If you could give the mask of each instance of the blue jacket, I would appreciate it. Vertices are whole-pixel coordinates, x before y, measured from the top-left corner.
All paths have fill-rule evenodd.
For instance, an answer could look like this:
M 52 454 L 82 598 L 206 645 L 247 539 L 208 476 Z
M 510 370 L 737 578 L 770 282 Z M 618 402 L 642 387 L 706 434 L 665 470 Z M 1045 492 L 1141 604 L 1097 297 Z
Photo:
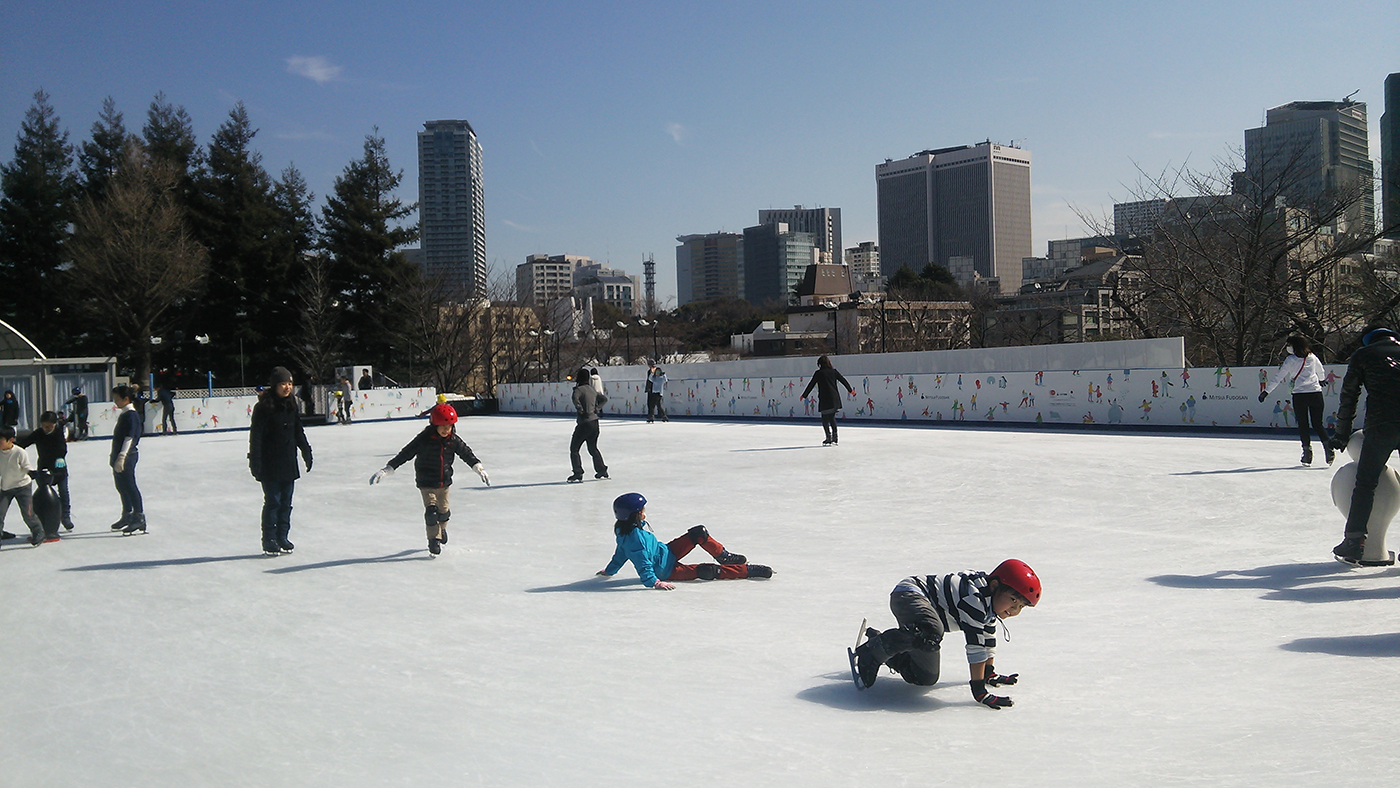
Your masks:
M 653 587 L 659 579 L 663 580 L 670 576 L 676 563 L 676 558 L 667 545 L 659 541 L 649 529 L 648 525 L 644 520 L 640 525 L 626 534 L 617 534 L 616 539 L 617 546 L 613 557 L 604 571 L 609 575 L 615 574 L 627 561 L 631 561 L 645 586 Z

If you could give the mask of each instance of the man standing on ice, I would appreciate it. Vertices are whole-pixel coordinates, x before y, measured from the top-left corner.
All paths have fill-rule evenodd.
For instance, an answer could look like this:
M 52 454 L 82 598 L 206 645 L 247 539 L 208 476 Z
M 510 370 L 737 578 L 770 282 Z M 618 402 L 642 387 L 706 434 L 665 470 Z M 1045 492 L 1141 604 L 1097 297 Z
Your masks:
M 592 375 L 588 368 L 581 368 L 576 375 L 572 401 L 577 413 L 577 421 L 570 445 L 570 457 L 572 465 L 572 473 L 567 481 L 571 483 L 582 482 L 584 474 L 580 452 L 585 443 L 592 458 L 596 479 L 609 479 L 607 466 L 597 446 L 599 434 L 599 408 L 609 400 L 592 381 Z
M 1389 457 L 1400 445 L 1400 336 L 1387 327 L 1368 327 L 1362 334 L 1362 347 L 1352 354 L 1343 381 L 1332 447 L 1343 451 L 1350 439 L 1360 393 L 1363 385 L 1367 393 L 1364 428 L 1365 438 L 1357 465 L 1356 479 L 1342 542 L 1333 549 L 1334 556 L 1342 562 L 1357 564 L 1362 558 L 1377 483 Z

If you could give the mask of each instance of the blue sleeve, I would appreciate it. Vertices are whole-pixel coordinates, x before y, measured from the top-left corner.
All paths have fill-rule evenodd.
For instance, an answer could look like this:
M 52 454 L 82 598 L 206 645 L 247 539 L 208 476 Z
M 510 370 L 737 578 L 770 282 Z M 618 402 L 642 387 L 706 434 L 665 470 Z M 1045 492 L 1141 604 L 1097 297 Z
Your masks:
M 627 556 L 619 543 L 614 554 L 604 571 L 608 575 L 615 575 L 627 561 Z
M 653 587 L 656 583 L 658 578 L 645 544 L 639 535 L 642 529 L 637 529 L 619 541 L 619 551 L 624 551 L 627 559 L 632 562 L 643 584 L 648 587 Z

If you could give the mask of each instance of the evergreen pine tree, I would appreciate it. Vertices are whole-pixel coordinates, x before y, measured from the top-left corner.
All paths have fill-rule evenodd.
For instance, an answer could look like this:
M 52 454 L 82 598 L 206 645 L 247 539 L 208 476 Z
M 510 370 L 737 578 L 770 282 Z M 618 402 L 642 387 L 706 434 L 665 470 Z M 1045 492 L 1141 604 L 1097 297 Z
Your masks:
M 78 172 L 82 190 L 87 197 L 99 199 L 105 196 L 109 183 L 120 165 L 125 147 L 131 135 L 125 128 L 123 115 L 117 108 L 113 98 L 109 96 L 104 100 L 101 113 L 92 126 L 90 139 L 82 143 L 78 155 Z
M 322 246 L 331 258 L 330 276 L 333 289 L 345 310 L 343 326 L 350 333 L 351 345 L 359 356 L 355 363 L 372 363 L 383 369 L 394 367 L 394 341 L 408 329 L 404 300 L 417 272 L 400 249 L 419 238 L 418 226 L 401 224 L 415 212 L 416 204 L 406 205 L 393 195 L 402 178 L 402 172 L 391 169 L 384 142 L 377 129 L 365 139 L 363 158 L 351 162 L 334 182 L 333 192 L 323 209 Z
M 0 318 L 41 345 L 40 349 L 50 355 L 63 355 L 68 349 L 70 317 L 61 300 L 62 292 L 56 279 L 62 266 L 77 193 L 76 179 L 73 170 L 73 150 L 46 93 L 41 89 L 34 93 L 34 103 L 25 114 L 12 161 L 0 167 Z

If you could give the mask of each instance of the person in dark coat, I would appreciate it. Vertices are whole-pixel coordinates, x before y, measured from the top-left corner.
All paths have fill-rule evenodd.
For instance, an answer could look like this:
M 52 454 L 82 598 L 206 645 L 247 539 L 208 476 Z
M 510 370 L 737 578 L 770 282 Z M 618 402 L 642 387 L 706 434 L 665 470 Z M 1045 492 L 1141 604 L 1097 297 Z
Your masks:
M 1377 484 L 1391 454 L 1400 448 L 1400 335 L 1386 327 L 1369 327 L 1362 335 L 1363 346 L 1351 355 L 1342 385 L 1332 448 L 1338 451 L 1345 450 L 1350 438 L 1361 389 L 1365 388 L 1367 394 L 1363 444 L 1357 464 L 1355 481 L 1342 541 L 1333 549 L 1334 557 L 1346 563 L 1359 564 L 1363 553 Z
M 16 399 L 14 392 L 10 390 L 6 390 L 3 394 L 3 399 L 0 399 L 0 426 L 17 427 L 19 420 L 19 404 Z
M 834 445 L 838 443 L 836 412 L 841 409 L 841 398 L 837 383 L 844 385 L 850 395 L 854 396 L 854 389 L 844 377 L 833 366 L 828 356 L 824 355 L 818 359 L 818 367 L 800 397 L 805 400 L 815 386 L 818 393 L 818 408 L 826 438 L 822 445 Z
M 81 387 L 73 387 L 72 392 L 72 397 L 65 401 L 64 406 L 72 405 L 73 419 L 75 423 L 74 441 L 86 440 L 88 436 L 88 418 L 89 412 L 87 395 L 83 393 Z
M 436 405 L 428 412 L 430 424 L 416 436 L 383 468 L 371 476 L 370 485 L 375 484 L 410 460 L 414 460 L 415 483 L 420 492 L 425 509 L 424 513 L 429 551 L 433 556 L 441 553 L 441 545 L 447 543 L 446 524 L 450 518 L 449 492 L 452 484 L 454 457 L 459 457 L 473 469 L 485 484 L 490 485 L 489 475 L 471 449 L 456 432 L 457 414 L 452 405 L 443 402 Z
M 113 431 L 109 460 L 114 476 L 114 484 L 119 493 L 123 509 L 122 517 L 110 526 L 111 530 L 119 530 L 126 534 L 146 532 L 147 528 L 143 507 L 143 500 L 137 484 L 135 471 L 139 458 L 139 444 L 145 423 L 138 414 L 134 404 L 135 391 L 129 385 L 119 385 L 111 390 L 112 400 L 119 412 Z
M 157 387 L 157 400 L 162 407 L 162 433 L 169 435 L 178 434 L 175 415 L 174 390 L 167 384 L 163 384 Z
M 577 412 L 577 421 L 570 445 L 570 457 L 572 465 L 572 474 L 566 481 L 574 484 L 583 480 L 583 468 L 579 449 L 586 444 L 592 458 L 596 479 L 609 479 L 607 466 L 597 444 L 599 433 L 599 408 L 609 400 L 601 391 L 601 382 L 596 387 L 592 381 L 592 373 L 586 368 L 581 368 L 576 376 L 572 400 Z
M 262 484 L 264 499 L 261 518 L 263 552 L 267 555 L 292 552 L 295 546 L 289 541 L 290 521 L 295 481 L 301 476 L 296 454 L 299 450 L 307 471 L 311 471 L 313 458 L 301 421 L 291 373 L 285 367 L 276 367 L 271 374 L 268 388 L 260 395 L 251 416 L 249 459 L 251 475 Z
M 369 369 L 364 369 L 358 383 L 359 390 L 372 390 L 374 387 L 373 380 L 371 377 Z
M 67 449 L 60 418 L 54 411 L 45 411 L 40 418 L 40 428 L 17 438 L 16 445 L 25 448 L 35 445 L 38 455 L 38 469 L 50 471 L 59 495 L 61 508 L 61 522 L 65 529 L 71 530 L 75 527 L 71 517 L 71 506 L 66 455 Z

